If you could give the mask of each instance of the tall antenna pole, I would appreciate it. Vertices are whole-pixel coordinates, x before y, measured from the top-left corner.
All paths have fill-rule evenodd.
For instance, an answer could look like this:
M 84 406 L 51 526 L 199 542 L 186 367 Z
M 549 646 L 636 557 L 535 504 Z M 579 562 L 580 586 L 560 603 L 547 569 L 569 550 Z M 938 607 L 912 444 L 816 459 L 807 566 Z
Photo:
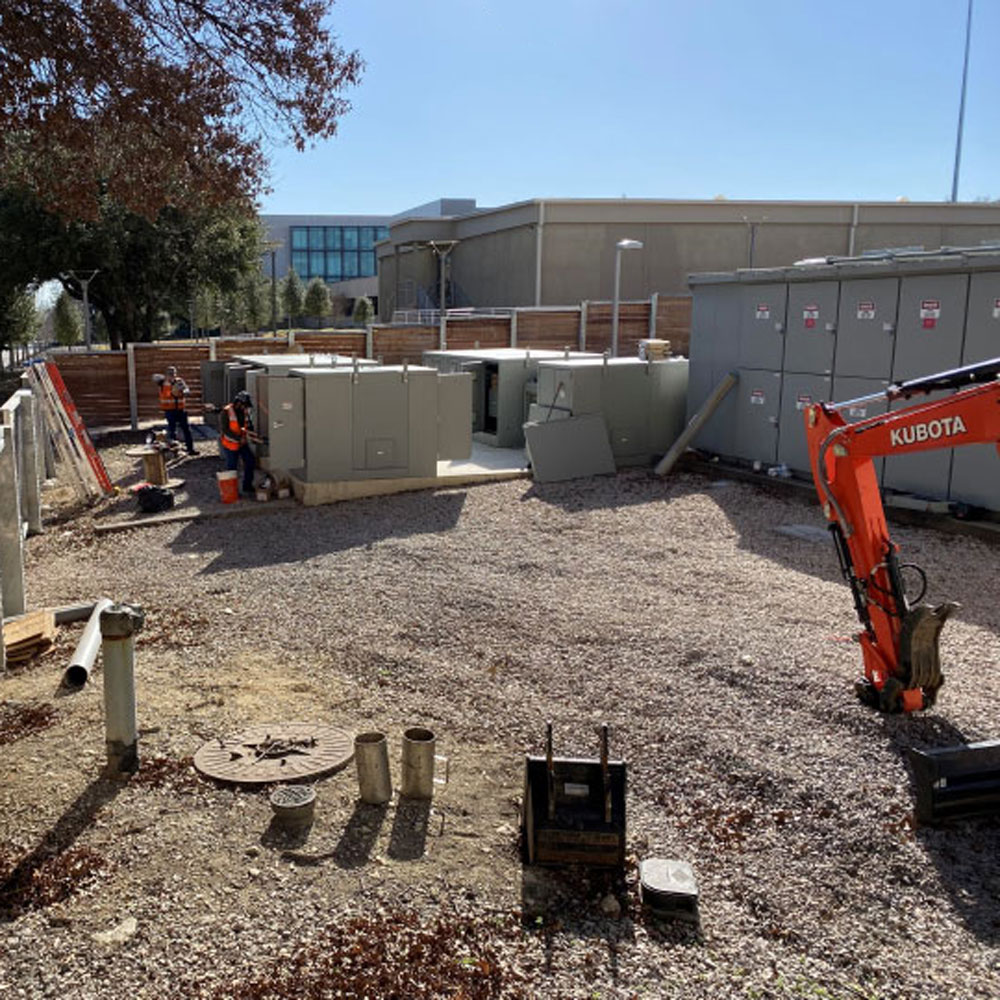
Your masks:
M 951 195 L 951 203 L 957 202 L 957 196 L 960 166 L 967 83 L 971 30 L 973 0 L 968 0 L 966 33 L 962 82 L 954 167 Z

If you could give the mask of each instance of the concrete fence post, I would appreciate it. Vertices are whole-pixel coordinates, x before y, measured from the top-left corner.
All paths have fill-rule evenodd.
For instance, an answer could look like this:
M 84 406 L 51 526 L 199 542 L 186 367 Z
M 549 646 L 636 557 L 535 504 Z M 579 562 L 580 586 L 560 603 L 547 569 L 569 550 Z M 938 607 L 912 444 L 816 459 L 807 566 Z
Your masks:
M 374 357 L 374 337 L 373 324 L 370 323 L 366 325 L 366 331 L 365 356 L 368 360 Z
M 41 451 L 38 437 L 36 416 L 37 402 L 31 391 L 27 389 L 21 389 L 15 394 L 20 401 L 17 413 L 17 421 L 19 429 L 18 442 L 21 450 L 20 473 L 20 492 L 23 503 L 23 516 L 26 523 L 28 535 L 37 535 L 43 531 L 41 515 Z
M 578 349 L 582 352 L 586 351 L 588 308 L 588 300 L 583 300 L 580 306 L 580 315 L 578 341 Z
M 26 609 L 23 562 L 23 538 L 17 470 L 16 437 L 12 408 L 5 403 L 3 407 L 2 436 L 3 446 L 0 452 L 0 579 L 2 583 L 2 612 L 5 617 L 23 614 Z
M 509 346 L 513 348 L 517 346 L 518 334 L 518 320 L 519 310 L 515 307 L 510 314 L 510 329 Z
M 209 340 L 209 361 L 217 361 L 217 346 L 218 338 L 212 337 Z
M 131 430 L 136 431 L 138 427 L 138 402 L 135 355 L 135 344 L 130 342 L 126 345 L 127 357 L 127 370 L 129 401 L 130 421 Z
M 650 298 L 649 330 L 648 335 L 649 340 L 656 339 L 657 318 L 658 308 L 658 292 L 653 292 Z

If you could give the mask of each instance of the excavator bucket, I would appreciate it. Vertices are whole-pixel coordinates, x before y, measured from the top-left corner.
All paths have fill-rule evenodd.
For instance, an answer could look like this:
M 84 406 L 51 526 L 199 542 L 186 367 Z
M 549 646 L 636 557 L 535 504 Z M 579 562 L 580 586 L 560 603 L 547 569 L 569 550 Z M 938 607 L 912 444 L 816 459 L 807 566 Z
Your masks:
M 1000 741 L 989 741 L 928 750 L 909 749 L 909 755 L 916 795 L 915 815 L 918 822 L 924 825 L 935 825 L 948 821 L 1000 814 Z
M 930 707 L 934 702 L 938 690 L 943 682 L 938 644 L 941 630 L 949 616 L 961 608 L 956 602 L 946 602 L 936 606 L 919 604 L 907 611 L 903 619 L 899 641 L 899 656 L 906 688 L 923 690 L 925 698 L 925 707 Z

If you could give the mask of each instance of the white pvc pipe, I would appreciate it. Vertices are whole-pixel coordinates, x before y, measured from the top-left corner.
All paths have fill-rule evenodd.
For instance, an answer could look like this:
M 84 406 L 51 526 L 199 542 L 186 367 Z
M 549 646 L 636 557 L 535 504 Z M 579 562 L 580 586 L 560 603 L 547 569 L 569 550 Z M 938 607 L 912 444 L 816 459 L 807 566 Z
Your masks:
M 63 682 L 66 687 L 82 687 L 88 679 L 101 644 L 101 634 L 100 617 L 102 612 L 114 604 L 110 599 L 102 598 L 93 607 L 81 638 L 75 649 L 69 665 L 64 673 Z

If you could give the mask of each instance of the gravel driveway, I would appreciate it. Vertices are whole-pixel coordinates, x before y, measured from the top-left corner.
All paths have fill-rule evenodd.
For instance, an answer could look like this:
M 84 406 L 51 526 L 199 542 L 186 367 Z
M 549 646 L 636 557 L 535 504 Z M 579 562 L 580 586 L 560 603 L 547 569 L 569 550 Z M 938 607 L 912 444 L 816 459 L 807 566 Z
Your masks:
M 915 828 L 905 748 L 1000 736 L 1000 617 L 996 546 L 910 526 L 895 531 L 905 557 L 928 570 L 931 600 L 956 599 L 964 606 L 941 637 L 947 681 L 932 714 L 884 718 L 855 703 L 851 683 L 860 666 L 852 604 L 815 505 L 776 489 L 685 472 L 666 482 L 640 471 L 544 487 L 521 481 L 95 534 L 102 510 L 73 517 L 28 542 L 28 598 L 33 609 L 107 597 L 143 605 L 147 618 L 136 649 L 142 769 L 129 783 L 105 780 L 100 670 L 83 691 L 65 695 L 56 684 L 83 626 L 64 626 L 54 653 L 0 680 L 8 737 L 0 743 L 0 997 L 713 997 L 992 998 L 1000 996 L 1000 826 L 991 820 L 939 830 Z M 398 782 L 398 740 L 408 725 L 431 727 L 451 769 L 429 812 L 395 801 L 384 810 L 357 804 L 354 765 L 317 783 L 316 820 L 304 835 L 289 837 L 274 829 L 266 792 L 217 785 L 196 776 L 188 760 L 204 742 L 261 722 L 301 720 L 388 733 Z M 598 726 L 610 723 L 612 753 L 628 763 L 628 865 L 623 875 L 522 869 L 517 838 L 525 751 L 540 752 L 549 718 L 559 755 L 596 755 Z M 700 888 L 701 929 L 655 924 L 637 906 L 636 862 L 652 855 L 691 862 Z M 192 491 L 212 503 L 216 461 L 207 454 L 183 466 Z M 124 477 L 127 468 L 109 451 L 109 465 Z

